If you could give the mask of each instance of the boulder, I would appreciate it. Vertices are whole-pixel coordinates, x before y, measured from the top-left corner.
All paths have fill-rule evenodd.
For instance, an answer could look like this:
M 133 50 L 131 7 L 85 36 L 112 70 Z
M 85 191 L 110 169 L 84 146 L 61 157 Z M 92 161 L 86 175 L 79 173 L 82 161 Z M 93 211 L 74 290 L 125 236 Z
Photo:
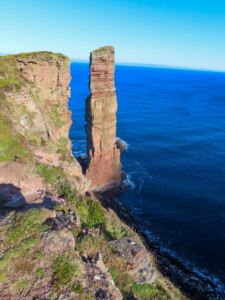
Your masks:
M 46 185 L 43 181 L 43 179 L 38 176 L 32 175 L 29 173 L 29 169 L 27 165 L 15 161 L 13 162 L 0 162 L 0 197 L 4 202 L 4 207 L 17 208 L 22 207 L 26 204 L 34 204 L 42 203 L 46 190 Z
M 60 230 L 64 228 L 69 228 L 70 225 L 73 224 L 78 227 L 80 227 L 80 220 L 78 216 L 75 212 L 71 211 L 70 212 L 70 213 L 66 215 L 60 214 L 58 211 L 56 216 L 56 213 L 55 216 L 47 218 L 44 224 L 51 227 L 51 230 Z
M 147 283 L 151 284 L 155 281 L 156 277 L 156 273 L 152 266 L 150 262 L 150 258 L 149 254 L 145 248 L 138 243 L 134 237 L 126 237 L 121 239 L 109 242 L 110 247 L 119 252 L 119 253 L 126 261 L 134 277 L 135 282 L 138 284 L 143 284 Z
M 67 229 L 63 229 L 59 231 L 48 231 L 44 233 L 41 240 L 40 245 L 42 247 L 45 254 L 58 253 L 62 253 L 68 250 L 69 249 L 75 249 L 75 240 L 73 234 Z
M 103 299 L 118 300 L 122 300 L 123 298 L 119 290 L 116 286 L 111 275 L 108 271 L 105 265 L 102 260 L 102 256 L 100 252 L 98 252 L 93 258 L 91 262 L 83 264 L 82 270 L 86 281 L 87 285 L 86 287 L 91 294 L 94 295 L 94 299 L 102 300 Z
M 127 144 L 121 139 L 117 137 L 115 141 L 115 143 L 117 147 L 120 151 L 121 153 L 126 150 L 127 150 Z

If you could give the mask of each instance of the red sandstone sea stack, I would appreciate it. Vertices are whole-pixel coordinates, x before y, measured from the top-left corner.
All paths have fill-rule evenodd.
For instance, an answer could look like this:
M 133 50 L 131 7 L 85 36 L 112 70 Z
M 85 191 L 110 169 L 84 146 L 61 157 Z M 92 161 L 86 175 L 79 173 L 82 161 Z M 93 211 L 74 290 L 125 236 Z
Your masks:
M 109 46 L 98 49 L 90 53 L 90 79 L 89 86 L 91 94 L 86 100 L 86 114 L 87 154 L 89 164 L 86 173 L 87 178 L 91 180 L 91 189 L 94 191 L 106 191 L 119 189 L 121 176 L 120 150 L 116 146 L 115 142 L 116 136 L 116 122 L 117 100 L 115 91 L 114 74 L 115 69 L 114 56 L 114 47 Z

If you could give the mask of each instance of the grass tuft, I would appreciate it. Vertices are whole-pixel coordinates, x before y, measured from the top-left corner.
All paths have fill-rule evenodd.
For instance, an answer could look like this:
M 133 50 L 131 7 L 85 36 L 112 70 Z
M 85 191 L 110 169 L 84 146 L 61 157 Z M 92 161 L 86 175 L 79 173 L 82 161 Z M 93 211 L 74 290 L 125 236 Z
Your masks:
M 69 287 L 73 286 L 73 279 L 81 276 L 80 264 L 78 258 L 74 257 L 74 256 L 71 258 L 65 255 L 58 255 L 53 261 L 53 272 L 54 270 L 53 279 L 54 285 L 56 289 L 56 290 L 60 290 L 65 286 L 69 286 Z
M 11 161 L 15 160 L 15 157 L 19 158 L 21 162 L 27 161 L 30 160 L 32 155 L 30 150 L 24 145 L 24 139 L 22 135 L 16 134 L 14 133 L 12 128 L 11 121 L 4 116 L 0 112 L 0 162 L 5 161 Z

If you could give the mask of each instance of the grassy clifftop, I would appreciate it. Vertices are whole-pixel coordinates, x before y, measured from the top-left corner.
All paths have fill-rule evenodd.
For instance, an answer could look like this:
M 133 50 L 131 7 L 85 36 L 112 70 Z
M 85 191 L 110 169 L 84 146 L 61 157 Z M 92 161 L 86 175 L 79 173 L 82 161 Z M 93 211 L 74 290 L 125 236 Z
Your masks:
M 38 208 L 32 208 L 23 212 L 3 211 L 5 217 L 0 219 L 0 228 L 2 241 L 0 251 L 0 287 L 3 292 L 3 296 L 8 299 L 25 299 L 32 299 L 36 297 L 43 299 L 58 299 L 66 296 L 70 299 L 100 299 L 104 296 L 111 299 L 186 299 L 167 279 L 161 276 L 156 269 L 157 277 L 154 283 L 137 284 L 132 273 L 132 266 L 128 264 L 119 251 L 115 251 L 109 244 L 113 241 L 128 238 L 134 238 L 136 242 L 132 242 L 132 245 L 138 244 L 143 245 L 142 241 L 136 233 L 121 221 L 111 209 L 106 209 L 92 196 L 81 196 L 67 179 L 67 175 L 58 168 L 45 165 L 39 165 L 38 172 L 50 186 L 49 192 L 54 200 L 52 209 Z M 155 265 L 154 256 L 149 256 L 150 262 Z M 98 260 L 99 252 L 102 258 Z M 144 272 L 142 276 L 148 276 Z
M 51 62 L 58 62 L 62 60 L 67 62 L 69 64 L 70 62 L 67 56 L 64 55 L 59 53 L 54 53 L 46 51 L 41 51 L 43 52 L 22 53 L 14 55 L 1 56 L 0 59 L 0 89 L 4 88 L 5 89 L 0 91 L 3 92 L 6 88 L 10 88 L 11 91 L 19 92 L 21 86 L 26 84 L 24 78 L 21 78 L 21 74 L 19 68 L 18 61 L 24 60 L 31 61 L 37 61 L 41 60 Z

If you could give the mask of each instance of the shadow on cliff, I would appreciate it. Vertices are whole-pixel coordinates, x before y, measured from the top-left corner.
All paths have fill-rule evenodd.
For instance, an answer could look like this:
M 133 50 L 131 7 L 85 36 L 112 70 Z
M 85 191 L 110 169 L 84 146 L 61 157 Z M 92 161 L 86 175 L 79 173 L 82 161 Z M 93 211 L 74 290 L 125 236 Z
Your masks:
M 32 208 L 38 208 L 36 209 L 45 208 L 52 209 L 54 204 L 53 202 L 50 193 L 44 190 L 37 190 L 37 191 L 30 200 L 29 203 L 26 199 L 22 193 L 20 188 L 12 184 L 8 183 L 1 183 L 0 186 L 0 217 L 7 215 L 10 211 L 14 210 L 15 211 L 26 211 Z

